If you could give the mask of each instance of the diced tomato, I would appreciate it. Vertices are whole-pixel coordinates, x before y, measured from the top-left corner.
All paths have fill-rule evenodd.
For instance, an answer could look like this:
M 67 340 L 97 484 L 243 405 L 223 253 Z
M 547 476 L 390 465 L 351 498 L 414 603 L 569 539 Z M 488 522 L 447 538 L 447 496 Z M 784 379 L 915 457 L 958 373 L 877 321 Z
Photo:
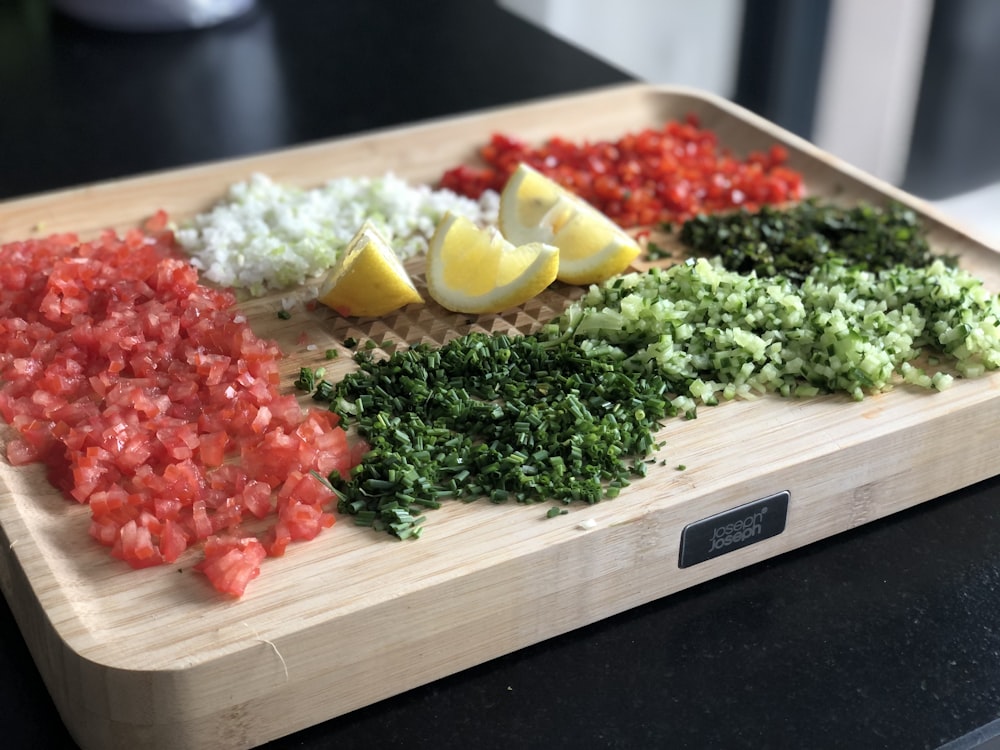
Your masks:
M 159 541 L 159 552 L 162 559 L 165 563 L 174 563 L 186 549 L 188 545 L 188 541 L 181 525 L 169 519 L 164 522 Z
M 479 150 L 486 167 L 479 168 L 462 165 L 446 170 L 440 180 L 440 186 L 477 199 L 487 188 L 501 192 L 508 178 L 520 164 L 525 162 L 597 207 L 623 227 L 650 226 L 664 222 L 683 221 L 700 212 L 725 210 L 748 204 L 781 203 L 803 196 L 803 175 L 787 167 L 788 151 L 778 143 L 765 152 L 752 152 L 741 162 L 719 146 L 714 132 L 700 127 L 696 118 L 689 117 L 682 121 L 668 121 L 664 126 L 626 134 L 617 140 L 574 143 L 555 136 L 541 146 L 531 147 L 509 136 L 497 133 Z
M 251 427 L 254 432 L 259 434 L 264 432 L 270 423 L 271 422 L 272 414 L 269 408 L 265 405 L 259 407 L 259 408 L 251 423 Z
M 241 498 L 233 497 L 228 497 L 223 502 L 215 504 L 210 517 L 214 534 L 229 530 L 234 530 L 238 528 L 243 520 L 244 510 L 244 506 Z
M 254 445 L 245 444 L 242 451 L 242 460 L 251 476 L 274 487 L 281 483 L 288 474 L 290 469 L 297 467 L 300 440 L 296 436 L 287 434 L 280 427 L 265 434 L 260 442 Z
M 276 420 L 281 424 L 291 426 L 295 426 L 299 424 L 303 421 L 303 412 L 296 397 L 290 394 L 273 399 L 268 405 L 269 409 Z M 337 426 L 337 421 L 328 422 L 329 430 Z M 331 412 L 324 412 L 328 414 L 336 420 L 336 416 Z M 310 415 L 317 410 L 310 410 Z
M 225 451 L 228 440 L 227 434 L 223 431 L 202 433 L 199 437 L 199 455 L 202 463 L 207 467 L 218 467 L 223 464 L 225 457 Z
M 168 221 L 168 216 L 166 212 L 161 209 L 156 212 L 144 222 L 144 229 L 148 232 L 158 232 L 162 231 L 167 227 Z
M 101 517 L 108 516 L 128 504 L 128 497 L 126 492 L 120 487 L 115 487 L 107 490 L 95 491 L 89 495 L 88 500 L 91 512 L 94 517 Z
M 111 554 L 123 560 L 135 568 L 149 567 L 161 564 L 163 561 L 158 549 L 153 544 L 152 535 L 148 527 L 137 524 L 135 520 L 129 520 L 118 529 L 118 536 L 112 548 Z
M 118 537 L 120 525 L 109 517 L 106 516 L 102 517 L 93 517 L 89 529 L 90 535 L 103 545 L 110 547 L 114 544 Z
M 335 517 L 330 513 L 326 512 L 315 506 L 298 500 L 293 500 L 283 506 L 279 512 L 279 517 L 286 527 L 292 540 L 311 540 L 325 528 L 331 527 L 335 521 Z
M 276 524 L 273 525 L 265 537 L 264 541 L 268 555 L 274 557 L 279 557 L 284 555 L 288 544 L 292 541 L 292 537 L 289 528 L 284 522 L 279 520 Z
M 25 465 L 39 460 L 40 456 L 40 451 L 23 440 L 13 440 L 7 444 L 7 458 L 10 463 L 15 466 Z
M 224 491 L 227 495 L 236 494 L 242 492 L 248 482 L 247 470 L 243 465 L 228 463 L 209 473 L 207 477 L 210 488 Z
M 279 489 L 278 494 L 278 505 L 279 509 L 286 505 L 294 502 L 310 505 L 318 508 L 330 502 L 335 496 L 331 488 L 325 484 L 313 474 L 293 471 Z
M 209 517 L 205 501 L 201 500 L 197 500 L 190 505 L 192 530 L 196 539 L 205 540 L 209 538 L 213 533 L 212 521 Z
M 271 494 L 271 489 L 267 484 L 254 480 L 250 480 L 246 485 L 242 493 L 243 503 L 247 510 L 257 518 L 264 518 L 272 511 Z
M 195 568 L 205 574 L 215 589 L 222 593 L 237 597 L 242 596 L 249 582 L 259 575 L 261 563 L 268 553 L 262 543 L 254 537 L 212 537 L 207 540 L 204 550 L 204 560 L 198 563 Z
M 147 435 L 141 433 L 127 436 L 117 457 L 117 465 L 124 471 L 132 470 L 148 461 L 153 452 L 153 447 Z
M 323 506 L 332 498 L 327 488 L 308 472 L 347 471 L 360 457 L 331 413 L 302 411 L 294 395 L 279 394 L 281 353 L 275 343 L 257 337 L 234 307 L 233 293 L 199 285 L 197 271 L 179 254 L 165 213 L 157 212 L 139 229 L 120 236 L 110 231 L 87 243 L 69 234 L 0 245 L 0 414 L 18 434 L 6 444 L 7 461 L 17 466 L 40 460 L 47 465 L 49 480 L 78 502 L 90 504 L 90 535 L 135 568 L 175 561 L 191 545 L 236 528 L 246 519 L 277 519 L 264 534 L 268 546 L 239 535 L 234 541 L 206 543 L 206 573 L 221 590 L 236 594 L 255 576 L 264 553 L 281 554 L 289 540 L 310 538 L 333 521 Z M 275 488 L 288 486 L 280 518 Z
M 77 460 L 72 471 L 74 483 L 74 487 L 71 493 L 78 502 L 86 502 L 100 485 L 102 477 L 108 470 L 107 463 L 93 456 L 84 455 Z

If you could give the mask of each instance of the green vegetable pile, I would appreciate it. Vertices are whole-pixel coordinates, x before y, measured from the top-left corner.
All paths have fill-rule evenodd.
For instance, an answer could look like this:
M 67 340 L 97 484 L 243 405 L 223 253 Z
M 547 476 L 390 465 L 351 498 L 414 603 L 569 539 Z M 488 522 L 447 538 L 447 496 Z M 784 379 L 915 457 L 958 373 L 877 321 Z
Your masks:
M 339 496 L 338 510 L 354 515 L 356 522 L 403 538 L 420 536 L 424 509 L 439 507 L 442 498 L 473 500 L 484 496 L 494 502 L 582 501 L 590 504 L 615 495 L 635 477 L 645 474 L 647 457 L 659 446 L 653 441 L 662 419 L 674 413 L 667 397 L 667 385 L 657 373 L 627 372 L 611 359 L 593 358 L 571 342 L 544 344 L 534 337 L 474 333 L 454 339 L 440 348 L 420 344 L 377 361 L 368 350 L 354 355 L 361 368 L 335 384 L 300 376 L 299 383 L 315 385 L 315 399 L 328 400 L 347 425 L 353 423 L 371 448 L 346 482 L 335 474 L 329 478 Z
M 765 207 L 755 212 L 745 210 L 724 214 L 700 215 L 684 223 L 679 232 L 680 241 L 701 255 L 720 258 L 724 267 L 732 271 L 770 277 L 781 275 L 795 283 L 802 283 L 813 270 L 835 255 L 850 265 L 869 271 L 880 271 L 903 265 L 915 268 L 925 267 L 935 260 L 917 216 L 913 210 L 897 203 L 889 203 L 884 209 L 865 203 L 849 207 L 840 207 L 810 199 L 786 208 Z M 950 265 L 954 265 L 953 259 L 944 259 Z
M 353 356 L 361 369 L 335 385 L 322 379 L 322 370 L 303 369 L 295 385 L 326 401 L 372 448 L 347 480 L 331 475 L 341 512 L 353 514 L 358 523 L 404 538 L 420 536 L 424 509 L 438 507 L 444 498 L 594 503 L 617 494 L 635 476 L 645 473 L 663 417 L 679 414 L 694 418 L 700 405 L 770 393 L 793 397 L 842 392 L 857 400 L 900 383 L 942 390 L 958 375 L 975 376 L 1000 367 L 1000 301 L 951 259 L 933 256 L 914 212 L 902 206 L 838 208 L 808 201 L 791 208 L 698 217 L 683 225 L 680 238 L 699 252 L 712 254 L 662 269 L 624 275 L 594 287 L 534 336 L 469 334 L 438 348 L 420 344 L 375 361 L 372 342 Z M 566 511 L 557 505 L 545 515 L 551 519 Z
M 625 275 L 595 287 L 540 333 L 550 342 L 575 342 L 596 361 L 616 362 L 629 371 L 659 375 L 666 381 L 676 409 L 694 417 L 696 405 L 771 392 L 787 395 L 812 395 L 822 392 L 846 392 L 855 399 L 890 387 L 895 375 L 914 385 L 944 389 L 953 377 L 943 370 L 930 375 L 913 363 L 925 349 L 948 356 L 957 372 L 971 377 L 1000 366 L 1000 301 L 987 293 L 978 279 L 939 260 L 919 269 L 902 265 L 872 273 L 833 255 L 830 259 L 806 275 L 799 286 L 782 277 L 768 279 L 724 269 L 720 260 L 696 259 L 666 269 Z

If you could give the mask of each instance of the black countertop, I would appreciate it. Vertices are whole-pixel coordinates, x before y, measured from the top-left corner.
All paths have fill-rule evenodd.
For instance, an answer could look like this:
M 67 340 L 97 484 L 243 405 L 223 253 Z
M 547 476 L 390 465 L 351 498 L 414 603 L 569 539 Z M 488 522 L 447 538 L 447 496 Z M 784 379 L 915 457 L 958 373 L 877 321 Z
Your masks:
M 1000 500 L 1000 477 L 586 627 L 270 743 L 268 748 L 486 748 L 501 747 L 648 748 L 934 748 L 950 741 L 967 748 L 992 735 L 1000 703 Z M 44 1 L 0 0 L 0 197 L 10 197 L 231 156 L 624 81 L 627 76 L 482 0 L 434 0 L 382 3 L 270 0 L 249 17 L 219 28 L 194 33 L 122 34 L 93 30 L 50 12 Z M 0 720 L 5 747 L 73 747 L 4 601 L 0 606 Z

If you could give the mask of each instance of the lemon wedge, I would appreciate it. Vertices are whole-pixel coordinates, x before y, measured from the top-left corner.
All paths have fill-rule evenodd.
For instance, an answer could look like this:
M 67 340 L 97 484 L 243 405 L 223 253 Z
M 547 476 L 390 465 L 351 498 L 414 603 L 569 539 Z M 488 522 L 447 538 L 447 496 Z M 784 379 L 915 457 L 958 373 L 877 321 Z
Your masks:
M 501 193 L 498 216 L 500 231 L 511 242 L 517 244 L 541 242 L 558 246 L 560 253 L 558 279 L 566 283 L 582 285 L 601 282 L 624 271 L 640 253 L 640 246 L 631 236 L 592 205 L 526 164 L 521 164 L 510 177 Z
M 370 222 L 366 221 L 347 245 L 335 265 L 331 268 L 320 289 L 317 300 L 347 317 L 376 317 L 385 315 L 412 303 L 422 303 L 423 299 L 417 290 L 404 267 L 388 242 Z
M 553 246 L 537 242 L 527 243 L 517 246 L 507 240 L 493 227 L 481 228 L 469 219 L 449 212 L 441 219 L 429 244 L 426 270 L 428 294 L 441 305 L 450 311 L 471 314 L 495 313 L 515 307 L 536 296 L 554 281 L 559 267 L 559 250 Z

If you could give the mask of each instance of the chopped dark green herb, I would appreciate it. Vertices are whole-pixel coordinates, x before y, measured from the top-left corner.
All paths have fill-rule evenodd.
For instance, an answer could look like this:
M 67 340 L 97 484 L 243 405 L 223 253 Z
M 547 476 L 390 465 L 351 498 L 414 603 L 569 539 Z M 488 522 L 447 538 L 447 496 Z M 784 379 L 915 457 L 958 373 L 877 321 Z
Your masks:
M 404 538 L 420 525 L 398 511 L 436 507 L 446 498 L 528 503 L 550 501 L 595 503 L 615 495 L 646 467 L 643 461 L 659 444 L 653 439 L 662 418 L 674 414 L 660 376 L 625 372 L 610 358 L 591 358 L 573 343 L 542 343 L 536 337 L 472 333 L 435 348 L 422 343 L 378 361 L 363 351 L 354 356 L 361 368 L 333 386 L 318 385 L 346 425 L 353 422 L 371 449 L 347 480 L 335 474 L 329 478 L 339 493 L 339 511 L 354 514 L 359 522 Z
M 677 471 L 683 471 L 687 468 L 685 464 L 679 464 L 675 467 Z
M 351 349 L 355 348 L 358 343 L 357 339 L 353 337 L 349 337 L 345 339 L 343 343 L 346 348 Z
M 316 389 L 317 380 L 322 377 L 323 370 L 315 371 L 310 368 L 304 367 L 300 369 L 298 378 L 293 383 L 295 388 L 302 391 L 311 392 Z
M 546 514 L 546 518 L 553 518 L 562 515 L 568 514 L 568 510 L 564 508 L 556 507 L 550 507 Z
M 277 312 L 277 317 L 283 320 L 287 320 L 291 318 L 291 311 L 284 309 L 282 309 Z
M 328 381 L 324 380 L 317 383 L 313 395 L 314 400 L 322 402 L 327 402 L 331 401 L 333 397 L 334 385 Z
M 755 212 L 744 210 L 726 214 L 699 215 L 683 224 L 679 234 L 680 241 L 702 255 L 720 257 L 725 268 L 742 273 L 754 272 L 760 277 L 782 276 L 796 284 L 800 283 L 816 268 L 834 256 L 842 257 L 849 266 L 875 272 L 901 265 L 917 268 L 926 267 L 935 259 L 915 211 L 893 201 L 883 208 L 866 203 L 845 207 L 822 203 L 815 199 L 809 199 L 788 208 L 764 207 Z

